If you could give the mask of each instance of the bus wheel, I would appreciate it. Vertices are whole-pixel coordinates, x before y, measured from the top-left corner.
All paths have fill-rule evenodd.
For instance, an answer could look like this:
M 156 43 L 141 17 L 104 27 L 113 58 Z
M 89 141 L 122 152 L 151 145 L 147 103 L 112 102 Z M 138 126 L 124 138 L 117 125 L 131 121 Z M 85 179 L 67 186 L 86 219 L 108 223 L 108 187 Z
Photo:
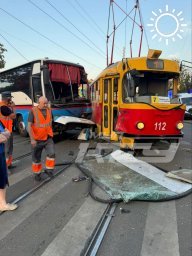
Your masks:
M 17 125 L 19 134 L 23 137 L 27 137 L 28 135 L 25 125 L 23 121 L 23 117 L 21 116 L 20 115 L 17 119 Z

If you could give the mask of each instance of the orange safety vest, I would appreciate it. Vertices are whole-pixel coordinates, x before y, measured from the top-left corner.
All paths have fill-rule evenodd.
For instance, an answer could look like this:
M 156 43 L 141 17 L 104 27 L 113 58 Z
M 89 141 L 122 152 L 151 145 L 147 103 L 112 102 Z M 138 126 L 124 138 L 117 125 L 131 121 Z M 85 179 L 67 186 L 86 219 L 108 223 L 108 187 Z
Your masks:
M 12 133 L 13 123 L 13 119 L 12 119 L 8 116 L 6 117 L 1 114 L 1 111 L 0 114 L 0 120 L 3 124 L 9 131 L 10 132 Z M 0 102 L 0 106 L 7 106 L 4 102 Z
M 40 109 L 37 107 L 33 107 L 32 110 L 34 117 L 34 122 L 31 126 L 32 130 L 32 135 L 35 140 L 40 140 L 44 141 L 47 140 L 48 136 L 53 137 L 52 122 L 52 114 L 50 109 L 47 109 L 47 111 L 46 120 L 42 113 Z

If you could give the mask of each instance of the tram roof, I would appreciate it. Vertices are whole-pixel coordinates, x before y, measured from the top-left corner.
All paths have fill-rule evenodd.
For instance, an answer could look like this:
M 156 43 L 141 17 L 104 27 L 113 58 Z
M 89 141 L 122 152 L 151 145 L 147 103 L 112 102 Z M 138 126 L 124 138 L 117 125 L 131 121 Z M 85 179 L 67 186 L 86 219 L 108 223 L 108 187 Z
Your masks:
M 121 60 L 123 61 L 120 61 L 113 63 L 105 68 L 96 78 L 92 83 L 97 80 L 101 77 L 118 75 L 122 69 L 123 64 L 126 64 L 124 65 L 128 67 L 125 68 L 126 72 L 130 67 L 130 70 L 135 69 L 139 71 L 148 72 L 166 72 L 179 74 L 180 71 L 178 62 L 174 60 L 162 59 L 155 59 L 144 57 L 138 57 L 134 58 L 126 58 Z M 164 65 L 163 69 L 156 69 L 150 68 L 150 70 L 147 66 L 147 60 L 157 60 L 163 61 L 163 65 Z

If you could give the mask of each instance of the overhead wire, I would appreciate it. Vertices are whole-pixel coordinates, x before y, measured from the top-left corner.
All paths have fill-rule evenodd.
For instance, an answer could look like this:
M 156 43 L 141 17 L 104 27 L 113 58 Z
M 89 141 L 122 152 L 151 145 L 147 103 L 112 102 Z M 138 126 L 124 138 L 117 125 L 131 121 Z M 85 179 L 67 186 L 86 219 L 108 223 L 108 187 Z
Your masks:
M 11 43 L 9 43 L 11 42 L 7 39 L 0 33 L 0 35 L 12 48 L 23 58 L 27 61 L 29 61 L 16 47 Z
M 113 22 L 114 30 L 112 42 L 111 58 L 111 63 L 109 64 L 112 64 L 113 60 L 114 49 L 115 37 L 116 26 L 115 23 L 115 17 L 113 5 L 112 6 L 112 10 Z
M 1 32 L 2 30 L 3 34 L 6 34 L 11 37 L 17 40 L 22 42 L 27 45 L 33 47 L 35 49 L 39 50 L 43 52 L 45 52 L 45 49 L 38 47 L 30 42 L 20 38 L 4 30 L 0 29 Z M 57 53 L 53 52 L 48 52 L 55 55 Z M 59 57 L 61 56 L 59 55 L 58 55 Z
M 53 44 L 67 52 L 81 60 L 91 65 L 97 67 L 95 68 L 101 69 L 101 67 L 99 67 L 96 65 L 92 63 L 91 63 L 85 59 L 81 57 L 73 52 L 67 49 L 60 44 L 56 42 L 40 32 L 18 18 L 16 17 L 12 14 L 4 9 L 0 7 L 0 10 L 7 14 L 9 16 L 16 20 L 31 30 L 39 35 Z
M 130 43 L 130 55 L 132 59 L 132 42 L 134 30 L 135 25 L 135 21 L 137 12 L 137 8 L 135 5 L 134 9 L 135 7 L 134 20 L 132 26 L 131 36 Z
M 105 35 L 105 33 L 93 19 L 89 14 L 80 4 L 77 0 L 75 0 L 75 1 L 81 10 L 85 13 L 86 13 L 87 17 L 89 17 L 89 18 L 92 23 L 93 24 L 98 28 L 101 33 Z
M 130 52 L 131 58 L 133 57 L 132 54 L 132 42 L 133 34 L 135 26 L 136 24 L 139 28 L 141 33 L 140 40 L 139 48 L 138 57 L 140 57 L 142 46 L 143 37 L 143 33 L 144 33 L 147 43 L 148 48 L 149 50 L 149 46 L 146 32 L 145 31 L 143 24 L 143 21 L 139 4 L 139 0 L 136 0 L 136 2 L 134 6 L 130 12 L 128 14 L 127 11 L 127 0 L 126 3 L 126 11 L 125 11 L 117 4 L 115 0 L 111 0 L 110 3 L 111 7 L 114 4 L 126 15 L 124 19 L 116 26 L 114 26 L 114 28 L 110 35 L 109 33 L 108 36 L 108 41 L 109 43 L 109 39 L 113 34 L 113 39 L 114 37 L 115 29 L 116 31 L 125 20 L 126 22 L 128 17 L 133 23 L 131 32 L 130 47 Z M 131 14 L 133 10 L 135 10 L 134 15 L 133 19 L 130 15 Z M 138 11 L 139 19 L 138 23 L 136 20 L 137 12 Z M 125 52 L 125 46 L 124 49 L 123 56 L 124 58 Z M 113 48 L 112 50 L 112 56 L 113 54 Z M 125 34 L 125 39 L 126 37 L 126 32 Z M 125 27 L 126 29 L 126 24 Z M 125 40 L 126 42 L 126 39 Z
M 55 22 L 71 34 L 76 38 L 86 45 L 87 46 L 94 51 L 96 51 L 96 50 L 81 38 L 67 28 L 60 22 L 57 20 L 52 16 L 45 11 L 36 4 L 31 0 L 26 0 L 29 2 L 38 9 L 46 15 Z M 99 52 L 97 50 L 97 53 L 103 57 L 103 55 Z M 100 48 L 99 51 L 101 51 Z
M 76 6 L 71 2 L 73 1 L 65 1 L 81 16 L 82 18 L 83 16 L 83 19 L 88 23 L 86 24 L 90 24 L 90 21 L 87 17 L 87 15 L 86 17 L 81 9 L 82 12 L 78 11 L 80 10 L 80 8 L 76 8 Z M 96 30 L 95 33 L 96 31 L 99 36 L 101 37 L 99 38 L 102 38 L 104 41 L 104 37 L 103 35 L 102 37 L 100 33 L 97 32 L 100 32 L 101 31 Z
M 122 8 L 117 5 L 126 15 L 125 17 L 117 26 L 115 25 L 112 32 L 109 34 L 108 35 L 108 39 L 107 43 L 109 43 L 109 39 L 113 34 L 113 38 L 114 38 L 114 34 L 115 32 L 120 26 L 127 18 L 128 17 L 132 20 L 133 20 L 132 17 L 130 17 L 131 12 L 136 8 L 134 6 L 131 11 L 127 14 L 124 10 L 122 10 Z M 113 3 L 116 3 L 113 1 L 111 1 L 109 5 L 110 5 L 110 7 L 113 11 L 113 24 L 114 22 L 114 16 Z M 136 21 L 135 23 L 139 26 L 139 25 Z M 108 18 L 108 22 L 109 24 L 109 20 Z M 108 30 L 109 32 L 109 29 Z M 112 44 L 113 46 L 113 43 Z M 112 64 L 112 61 L 111 62 Z
M 76 27 L 78 26 L 76 26 L 67 18 L 63 15 L 64 14 L 60 12 L 49 0 L 45 0 L 45 2 L 46 2 L 57 12 L 70 24 L 82 35 L 91 43 L 93 44 L 91 45 L 94 45 L 100 52 L 105 53 L 91 40 L 90 39 L 86 34 L 85 34 Z
M 109 55 L 108 57 L 109 53 L 108 45 L 109 41 L 109 30 L 110 24 L 109 26 L 110 21 L 111 7 L 111 3 L 109 4 L 108 19 L 107 33 L 106 44 L 106 51 L 107 57 L 106 55 L 107 67 L 109 63 Z
M 124 44 L 123 57 L 124 59 L 126 55 L 126 51 L 127 39 L 127 17 L 126 15 L 125 26 L 125 36 L 124 40 L 125 40 Z M 126 14 L 127 12 L 127 0 L 126 1 L 126 5 L 125 3 L 126 7 L 125 5 L 126 9 Z
M 142 25 L 143 25 L 144 36 L 145 36 L 146 41 L 148 49 L 149 49 L 149 43 L 146 31 L 144 23 L 144 21 L 141 10 L 140 6 L 140 2 L 138 0 L 138 7 L 140 15 Z

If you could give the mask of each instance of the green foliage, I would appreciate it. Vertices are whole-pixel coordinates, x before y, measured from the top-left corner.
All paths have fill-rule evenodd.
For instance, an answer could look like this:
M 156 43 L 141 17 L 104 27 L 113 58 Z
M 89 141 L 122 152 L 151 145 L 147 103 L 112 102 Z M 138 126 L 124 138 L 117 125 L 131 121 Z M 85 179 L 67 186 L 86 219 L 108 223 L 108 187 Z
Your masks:
M 5 64 L 4 56 L 4 52 L 7 51 L 4 47 L 3 44 L 0 43 L 0 69 L 3 68 L 4 68 Z
M 187 92 L 188 89 L 192 88 L 192 71 L 186 68 L 182 68 L 182 71 L 180 73 L 179 88 L 179 92 Z
M 192 89 L 192 68 L 188 67 L 188 68 L 183 65 L 182 66 L 182 70 L 181 68 L 180 74 L 178 88 L 178 92 L 186 92 L 190 89 Z M 179 63 L 177 64 L 180 64 L 180 60 L 178 59 L 172 59 L 177 62 Z M 169 87 L 169 89 L 172 89 L 172 82 L 170 82 Z

